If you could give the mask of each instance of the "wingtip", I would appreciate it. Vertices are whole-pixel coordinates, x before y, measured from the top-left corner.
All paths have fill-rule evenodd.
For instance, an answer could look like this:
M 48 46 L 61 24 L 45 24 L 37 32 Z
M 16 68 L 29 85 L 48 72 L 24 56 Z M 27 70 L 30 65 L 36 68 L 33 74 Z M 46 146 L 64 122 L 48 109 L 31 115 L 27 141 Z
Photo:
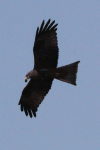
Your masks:
M 36 113 L 33 113 L 33 114 L 36 119 Z
M 51 20 L 51 18 L 49 18 L 47 22 L 50 22 Z

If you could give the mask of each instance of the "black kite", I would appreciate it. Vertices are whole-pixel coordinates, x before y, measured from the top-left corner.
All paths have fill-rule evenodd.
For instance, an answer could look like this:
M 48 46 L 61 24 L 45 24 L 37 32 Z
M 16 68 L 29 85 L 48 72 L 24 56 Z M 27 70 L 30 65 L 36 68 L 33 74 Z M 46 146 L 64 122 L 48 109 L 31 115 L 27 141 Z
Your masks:
M 37 28 L 35 39 L 33 50 L 34 56 L 34 69 L 26 74 L 25 79 L 25 81 L 26 83 L 29 78 L 30 80 L 24 89 L 23 88 L 22 94 L 20 99 L 19 104 L 21 107 L 21 111 L 25 111 L 26 117 L 29 113 L 29 115 L 32 119 L 32 116 L 36 117 L 36 115 L 37 109 L 43 100 L 44 98 L 51 88 L 52 82 L 54 79 L 54 78 L 62 81 L 67 82 L 71 84 L 76 85 L 76 75 L 78 68 L 78 63 L 81 61 L 78 61 L 74 63 L 60 67 L 57 68 L 58 58 L 59 51 L 58 49 L 57 38 L 57 34 L 56 32 L 57 28 L 56 28 L 58 24 L 55 24 L 54 26 L 55 20 L 54 21 L 50 23 L 50 18 L 44 26 L 44 19 L 40 27 Z

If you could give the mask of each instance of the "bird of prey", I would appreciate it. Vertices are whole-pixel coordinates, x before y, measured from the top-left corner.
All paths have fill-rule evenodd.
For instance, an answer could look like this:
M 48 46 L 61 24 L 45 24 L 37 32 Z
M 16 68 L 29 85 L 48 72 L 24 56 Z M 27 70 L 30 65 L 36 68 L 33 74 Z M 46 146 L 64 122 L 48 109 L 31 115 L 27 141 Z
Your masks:
M 25 81 L 26 83 L 28 79 L 30 79 L 28 83 L 23 90 L 22 93 L 19 103 L 22 112 L 24 109 L 24 111 L 27 117 L 29 115 L 32 119 L 33 115 L 35 118 L 36 116 L 37 109 L 43 100 L 44 98 L 51 88 L 52 83 L 54 79 L 54 78 L 71 84 L 76 85 L 76 75 L 78 68 L 78 64 L 80 61 L 75 62 L 71 64 L 60 67 L 57 68 L 58 58 L 59 52 L 57 38 L 57 34 L 56 32 L 57 28 L 56 28 L 58 24 L 55 24 L 55 20 L 50 23 L 51 20 L 49 19 L 45 25 L 45 21 L 43 20 L 41 25 L 39 29 L 39 27 L 37 27 L 34 45 L 33 49 L 34 59 L 34 69 L 27 73 L 25 77 Z

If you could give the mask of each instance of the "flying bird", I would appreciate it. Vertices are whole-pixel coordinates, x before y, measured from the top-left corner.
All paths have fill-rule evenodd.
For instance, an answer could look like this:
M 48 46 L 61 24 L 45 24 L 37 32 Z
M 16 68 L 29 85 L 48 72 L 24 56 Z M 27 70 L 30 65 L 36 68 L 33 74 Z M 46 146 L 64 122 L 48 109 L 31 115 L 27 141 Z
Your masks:
M 50 23 L 51 20 L 49 19 L 45 25 L 45 21 L 43 20 L 41 25 L 39 29 L 39 27 L 37 27 L 34 45 L 33 49 L 34 59 L 34 69 L 27 73 L 25 77 L 25 82 L 27 82 L 29 78 L 30 79 L 28 83 L 24 88 L 22 92 L 22 94 L 20 100 L 18 104 L 20 105 L 21 111 L 24 111 L 27 117 L 29 115 L 32 119 L 33 115 L 35 118 L 36 116 L 37 109 L 43 100 L 44 98 L 51 88 L 52 83 L 54 79 L 54 78 L 71 84 L 76 85 L 76 75 L 78 68 L 78 64 L 80 61 L 75 62 L 71 64 L 60 67 L 57 68 L 59 51 L 58 47 L 57 36 L 57 32 L 56 34 L 58 24 L 55 24 L 55 20 Z

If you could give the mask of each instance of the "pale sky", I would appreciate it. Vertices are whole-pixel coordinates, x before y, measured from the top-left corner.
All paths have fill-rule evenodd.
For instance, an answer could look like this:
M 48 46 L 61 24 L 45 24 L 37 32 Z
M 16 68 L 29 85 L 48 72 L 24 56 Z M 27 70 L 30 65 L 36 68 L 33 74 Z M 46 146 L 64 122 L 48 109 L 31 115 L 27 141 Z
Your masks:
M 4 0 L 0 2 L 0 72 L 0 141 L 0 150 L 100 150 L 100 0 L 66 0 L 62 1 L 54 0 L 20 0 L 22 1 L 14 0 Z M 34 68 L 34 58 L 32 49 L 34 44 L 35 35 L 37 26 L 40 26 L 43 19 L 47 22 L 50 17 L 52 22 L 54 19 L 56 24 L 58 22 L 57 38 L 58 36 L 59 55 L 58 66 L 66 65 L 80 60 L 77 77 L 77 87 L 70 84 L 56 80 L 54 80 L 51 89 L 38 109 L 37 117 L 35 118 L 26 117 L 24 112 L 21 112 L 18 103 L 23 89 L 26 84 L 24 81 L 25 74 Z

